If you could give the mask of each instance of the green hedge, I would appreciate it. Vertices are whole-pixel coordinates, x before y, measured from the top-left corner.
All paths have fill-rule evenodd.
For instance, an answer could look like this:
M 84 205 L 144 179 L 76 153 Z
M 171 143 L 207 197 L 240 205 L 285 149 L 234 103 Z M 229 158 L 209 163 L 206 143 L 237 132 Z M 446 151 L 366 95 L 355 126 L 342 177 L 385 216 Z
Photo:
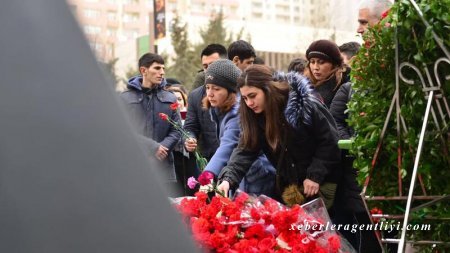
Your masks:
M 356 158 L 354 166 L 359 169 L 358 179 L 362 184 L 369 175 L 372 161 L 395 89 L 395 39 L 397 30 L 399 62 L 408 62 L 418 67 L 426 80 L 428 80 L 423 70 L 425 65 L 433 74 L 434 62 L 445 55 L 433 38 L 431 29 L 426 27 L 418 14 L 408 0 L 395 2 L 388 15 L 377 26 L 370 28 L 364 37 L 365 42 L 353 63 L 352 81 L 355 92 L 349 105 L 349 123 L 357 133 L 351 151 Z M 367 190 L 366 195 L 373 196 L 395 196 L 399 195 L 398 184 L 398 153 L 401 152 L 403 195 L 407 195 L 424 114 L 426 106 L 426 101 L 419 78 L 412 70 L 402 71 L 408 79 L 413 79 L 416 84 L 410 85 L 400 80 L 400 110 L 408 129 L 407 133 L 402 129 L 398 138 L 395 108 L 391 116 L 381 151 Z M 442 195 L 450 193 L 450 162 L 444 151 L 450 152 L 450 136 L 448 127 L 438 132 L 431 115 L 430 116 L 419 168 L 428 195 Z M 450 222 L 424 220 L 425 215 L 450 219 L 450 201 L 445 201 L 413 213 L 411 223 L 431 223 L 432 232 L 417 232 L 409 233 L 409 240 L 433 240 L 450 241 Z M 443 41 L 446 48 L 450 51 L 450 0 L 427 0 L 418 2 L 419 7 L 434 31 Z M 402 214 L 407 201 L 369 201 L 369 208 L 377 207 L 389 214 Z M 440 76 L 447 101 L 450 101 L 450 81 L 445 79 L 445 75 L 450 75 L 450 65 L 441 63 Z M 423 195 L 417 180 L 415 191 L 415 195 Z M 428 246 L 420 248 L 425 252 L 432 252 Z M 425 202 L 414 201 L 413 207 Z M 447 116 L 446 123 L 450 126 L 450 120 Z M 441 137 L 445 140 L 443 144 Z

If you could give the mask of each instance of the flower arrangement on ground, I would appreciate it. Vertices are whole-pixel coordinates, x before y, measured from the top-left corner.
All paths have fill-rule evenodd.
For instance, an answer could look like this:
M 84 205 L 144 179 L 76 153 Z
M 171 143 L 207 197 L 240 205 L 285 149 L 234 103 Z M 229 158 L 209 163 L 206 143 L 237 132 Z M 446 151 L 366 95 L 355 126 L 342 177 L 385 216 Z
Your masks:
M 195 197 L 186 197 L 175 199 L 176 207 L 188 221 L 191 230 L 194 238 L 201 248 L 209 252 L 226 252 L 230 253 L 245 252 L 275 252 L 279 253 L 288 252 L 320 252 L 325 253 L 336 252 L 354 252 L 346 240 L 340 237 L 336 231 L 326 229 L 326 225 L 329 220 L 325 207 L 320 199 L 314 200 L 312 206 L 305 205 L 301 207 L 297 205 L 289 208 L 266 196 L 254 197 L 240 191 L 233 201 L 225 197 L 215 196 L 208 204 L 206 192 L 197 192 Z

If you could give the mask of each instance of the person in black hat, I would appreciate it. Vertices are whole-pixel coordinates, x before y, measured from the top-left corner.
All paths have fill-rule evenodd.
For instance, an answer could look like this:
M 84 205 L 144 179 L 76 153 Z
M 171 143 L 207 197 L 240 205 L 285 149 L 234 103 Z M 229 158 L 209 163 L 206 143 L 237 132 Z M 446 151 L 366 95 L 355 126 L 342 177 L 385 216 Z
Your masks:
M 215 123 L 219 141 L 219 146 L 204 170 L 202 174 L 209 174 L 207 178 L 215 178 L 227 164 L 234 148 L 238 145 L 240 132 L 239 119 L 239 101 L 240 97 L 237 94 L 237 80 L 241 73 L 240 69 L 230 60 L 225 59 L 221 59 L 211 63 L 205 73 L 206 96 L 203 100 L 204 109 L 207 109 Z M 260 156 L 253 164 L 248 172 L 241 182 L 240 189 L 248 193 L 258 195 L 263 194 L 269 196 L 273 195 L 275 180 L 275 170 L 265 156 Z M 196 140 L 192 139 L 188 139 L 185 143 L 186 149 L 191 152 L 196 148 Z
M 347 117 L 346 112 L 346 104 L 351 93 L 351 84 L 349 80 L 350 67 L 344 65 L 338 46 L 334 42 L 327 40 L 319 40 L 312 43 L 306 51 L 306 56 L 309 62 L 305 70 L 305 74 L 312 82 L 315 90 L 320 94 L 336 122 L 341 122 Z M 335 199 L 335 204 L 330 212 L 333 223 L 345 225 L 348 224 L 367 224 L 367 217 L 362 199 L 359 195 L 361 190 L 356 180 L 356 170 L 352 167 L 353 159 L 349 155 L 347 151 L 343 149 L 341 159 L 342 175 L 337 184 Z M 366 250 L 369 248 L 376 248 L 369 245 L 374 245 L 374 236 L 368 233 L 364 233 L 360 231 L 356 234 L 344 230 L 340 230 L 343 235 L 356 249 L 361 248 L 358 252 L 374 252 Z M 340 139 L 349 138 L 344 136 L 344 131 L 338 124 L 338 131 Z
M 343 64 L 343 60 L 338 47 L 334 42 L 327 40 L 317 40 L 310 45 L 306 52 L 306 57 L 308 62 L 304 72 L 304 75 L 310 79 L 316 91 L 320 94 L 328 108 L 329 109 L 333 98 L 340 86 L 342 84 L 349 81 L 349 73 Z

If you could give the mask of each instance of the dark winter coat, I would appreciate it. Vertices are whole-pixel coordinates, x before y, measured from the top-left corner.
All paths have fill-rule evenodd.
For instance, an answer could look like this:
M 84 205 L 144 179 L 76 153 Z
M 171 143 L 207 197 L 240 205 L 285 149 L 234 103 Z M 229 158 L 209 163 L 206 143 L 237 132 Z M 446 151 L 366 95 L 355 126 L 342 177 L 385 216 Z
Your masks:
M 215 152 L 219 145 L 219 142 L 216 133 L 216 129 L 215 124 L 212 120 L 208 111 L 202 108 L 202 99 L 206 94 L 206 90 L 205 85 L 203 85 L 191 91 L 188 98 L 188 106 L 186 118 L 184 125 L 184 129 L 193 137 L 197 139 L 198 144 L 201 154 L 206 158 L 211 158 Z
M 303 181 L 307 178 L 320 184 L 327 182 L 337 182 L 340 177 L 340 151 L 337 145 L 338 138 L 334 121 L 330 113 L 320 100 L 315 96 L 312 93 L 308 79 L 298 74 L 291 73 L 287 75 L 288 81 L 292 88 L 288 99 L 285 114 L 288 124 L 281 126 L 287 134 L 283 139 L 284 145 L 283 150 L 287 150 L 280 160 L 280 153 L 276 152 L 272 152 L 264 136 L 264 119 L 260 118 L 259 139 L 259 149 L 253 151 L 245 150 L 239 147 L 234 150 L 228 165 L 224 168 L 219 176 L 219 180 L 227 180 L 230 184 L 232 188 L 235 188 L 240 180 L 244 176 L 251 164 L 256 158 L 260 151 L 264 153 L 277 170 L 277 176 L 279 179 L 279 185 L 278 190 L 280 191 L 290 184 L 295 183 L 299 185 L 303 185 Z
M 156 152 L 160 145 L 169 148 L 169 153 L 168 158 L 161 162 L 155 159 L 159 166 L 162 170 L 168 180 L 172 181 L 176 180 L 173 162 L 173 156 L 172 151 L 181 137 L 181 133 L 169 123 L 159 117 L 159 113 L 163 113 L 167 115 L 174 121 L 181 125 L 181 121 L 179 113 L 170 109 L 170 105 L 176 102 L 176 96 L 171 92 L 164 90 L 165 80 L 162 81 L 160 85 L 153 89 L 150 94 L 145 94 L 142 90 L 142 76 L 136 76 L 128 80 L 127 90 L 119 94 L 126 106 L 127 113 L 134 124 L 139 135 L 139 141 L 143 144 L 146 153 L 150 158 L 154 158 Z
M 349 102 L 351 95 L 351 82 L 346 83 L 341 85 L 333 99 L 330 108 L 330 110 L 336 122 L 337 127 L 339 135 L 339 139 L 349 139 L 353 136 L 354 132 L 352 128 L 347 125 L 349 124 L 345 121 L 348 119 L 347 107 L 347 103 Z
M 319 93 L 328 109 L 329 108 L 330 108 L 332 101 L 334 98 L 339 88 L 336 82 L 336 79 L 334 75 L 332 77 L 320 85 L 316 87 L 314 87 L 314 90 Z M 342 75 L 342 79 L 340 83 L 341 85 L 350 81 L 350 68 L 346 66 L 346 70 Z
M 341 209 L 348 212 L 349 211 L 353 213 L 363 212 L 365 209 L 360 195 L 361 189 L 356 180 L 357 174 L 357 170 L 353 168 L 353 157 L 349 155 L 348 151 L 344 150 L 342 153 L 342 158 L 343 176 L 342 180 L 338 185 L 336 196 L 336 203 L 340 203 L 334 209 Z M 330 110 L 336 122 L 340 139 L 350 139 L 354 133 L 353 129 L 350 127 L 346 121 L 348 117 L 347 106 L 352 94 L 351 83 L 348 82 L 341 85 L 332 101 Z M 338 213 L 341 210 L 337 210 Z

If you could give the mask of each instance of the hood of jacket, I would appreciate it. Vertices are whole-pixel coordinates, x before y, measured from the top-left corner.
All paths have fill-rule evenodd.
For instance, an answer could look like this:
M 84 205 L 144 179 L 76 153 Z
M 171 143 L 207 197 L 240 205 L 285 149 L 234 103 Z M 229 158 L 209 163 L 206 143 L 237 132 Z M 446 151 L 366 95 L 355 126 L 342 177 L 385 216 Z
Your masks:
M 311 127 L 312 121 L 312 114 L 315 103 L 322 103 L 318 95 L 314 91 L 311 84 L 310 80 L 306 77 L 298 73 L 294 72 L 289 72 L 287 75 L 279 74 L 281 79 L 282 77 L 289 82 L 290 88 L 289 96 L 287 104 L 285 111 L 285 115 L 288 122 L 292 127 L 297 128 L 299 121 Z
M 229 111 L 224 113 L 219 111 L 219 109 L 215 107 L 211 107 L 209 111 L 210 113 L 211 120 L 215 123 L 216 123 L 217 136 L 220 138 L 222 135 L 222 126 L 224 125 L 231 119 L 237 118 L 239 113 L 240 101 L 240 96 L 238 93 L 236 96 L 236 101 L 232 107 Z
M 141 75 L 136 75 L 138 76 L 131 77 L 128 81 L 127 87 L 130 89 L 134 89 L 142 91 L 142 81 L 143 79 Z M 163 89 L 167 84 L 167 82 L 165 78 L 163 78 L 161 82 L 161 83 L 156 86 L 157 89 Z

